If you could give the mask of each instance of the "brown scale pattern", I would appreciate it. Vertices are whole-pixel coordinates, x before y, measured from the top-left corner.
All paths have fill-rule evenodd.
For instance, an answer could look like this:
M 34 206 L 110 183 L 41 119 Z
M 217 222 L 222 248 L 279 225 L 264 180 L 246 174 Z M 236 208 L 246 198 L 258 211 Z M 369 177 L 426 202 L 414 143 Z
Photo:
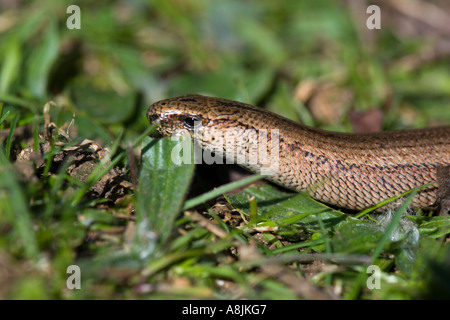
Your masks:
M 222 145 L 225 130 L 231 130 L 232 136 L 237 137 L 234 145 L 241 154 L 247 152 L 244 146 L 248 147 L 252 137 L 262 129 L 279 129 L 279 171 L 267 177 L 271 181 L 297 191 L 306 191 L 317 200 L 349 209 L 360 210 L 413 188 L 436 180 L 436 167 L 440 165 L 450 165 L 450 127 L 358 134 L 330 132 L 301 125 L 272 113 L 250 105 L 229 100 L 195 95 L 186 95 L 180 97 L 159 101 L 149 108 L 147 116 L 151 123 L 158 122 L 160 134 L 171 135 L 175 130 L 186 128 L 185 122 L 187 118 L 196 119 L 202 122 L 202 131 L 196 135 L 190 130 L 191 134 L 203 147 L 212 146 L 226 154 L 230 151 Z M 429 207 L 435 200 L 437 187 L 434 185 L 420 191 L 413 200 L 412 208 Z M 261 163 L 255 165 L 247 164 L 241 165 L 253 171 L 261 170 Z M 272 136 L 268 134 L 269 144 Z M 202 139 L 207 136 L 207 140 Z

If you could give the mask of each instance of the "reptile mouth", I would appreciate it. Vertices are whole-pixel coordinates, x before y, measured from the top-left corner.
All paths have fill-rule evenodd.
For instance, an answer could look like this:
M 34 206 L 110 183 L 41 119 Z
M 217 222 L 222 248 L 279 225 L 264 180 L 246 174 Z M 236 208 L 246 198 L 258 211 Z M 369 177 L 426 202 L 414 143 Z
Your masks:
M 164 136 L 160 131 L 160 119 L 159 115 L 155 114 L 150 114 L 150 112 L 147 116 L 148 120 L 151 125 L 153 125 L 157 124 L 159 126 L 153 132 L 149 134 L 150 137 L 155 138 L 161 138 Z
M 148 120 L 150 124 L 154 124 L 159 123 L 160 117 L 156 114 L 149 114 L 148 116 Z

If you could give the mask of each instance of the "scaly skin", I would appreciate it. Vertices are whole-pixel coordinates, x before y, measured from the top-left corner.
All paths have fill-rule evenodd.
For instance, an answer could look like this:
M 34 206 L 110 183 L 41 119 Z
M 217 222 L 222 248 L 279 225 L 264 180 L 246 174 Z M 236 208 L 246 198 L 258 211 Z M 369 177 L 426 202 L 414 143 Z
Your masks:
M 337 206 L 354 210 L 360 210 L 400 194 L 413 188 L 436 180 L 436 167 L 450 165 L 450 127 L 357 134 L 331 132 L 304 126 L 272 113 L 250 105 L 234 101 L 197 95 L 187 95 L 160 101 L 153 104 L 149 109 L 147 115 L 150 123 L 159 123 L 159 132 L 164 135 L 170 135 L 178 129 L 188 129 L 194 139 L 205 149 L 236 160 L 237 154 L 249 156 L 248 140 L 254 138 L 255 134 L 267 132 L 267 160 L 273 161 L 278 160 L 278 170 L 267 177 L 267 179 L 292 190 L 305 191 L 317 200 Z M 436 183 L 428 188 L 420 190 L 411 203 L 411 208 L 424 208 L 433 204 L 436 199 Z M 264 166 L 258 158 L 255 163 L 246 163 L 240 165 L 256 173 Z M 231 146 L 223 143 L 225 131 L 237 140 Z M 201 121 L 202 126 L 196 131 L 190 125 L 195 120 Z M 271 152 L 276 150 L 271 142 L 279 140 L 278 152 Z M 231 154 L 230 146 L 235 147 L 237 152 Z M 270 129 L 278 129 L 279 137 L 274 132 Z M 391 207 L 399 204 L 391 203 Z

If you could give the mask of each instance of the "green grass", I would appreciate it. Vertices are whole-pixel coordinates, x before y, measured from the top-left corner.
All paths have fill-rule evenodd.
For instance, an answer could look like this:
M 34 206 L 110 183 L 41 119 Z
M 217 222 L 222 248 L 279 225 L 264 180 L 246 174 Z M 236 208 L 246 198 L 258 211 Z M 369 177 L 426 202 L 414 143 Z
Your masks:
M 326 206 L 307 197 L 265 184 L 247 185 L 262 178 L 253 176 L 223 185 L 215 181 L 216 188 L 209 187 L 210 177 L 204 176 L 191 165 L 176 165 L 169 159 L 174 142 L 168 139 L 154 140 L 147 137 L 152 131 L 145 116 L 148 106 L 157 100 L 188 93 L 206 94 L 256 104 L 306 124 L 342 131 L 352 131 L 348 106 L 360 112 L 375 108 L 383 112 L 381 127 L 387 130 L 450 123 L 449 59 L 439 59 L 410 68 L 401 63 L 403 57 L 417 56 L 433 47 L 432 33 L 413 38 L 392 27 L 387 18 L 372 40 L 365 31 L 346 6 L 334 1 L 166 1 L 78 1 L 82 15 L 81 30 L 66 29 L 68 1 L 36 1 L 10 8 L 0 4 L 0 262 L 6 272 L 0 274 L 0 299 L 296 299 L 300 298 L 387 299 L 449 298 L 450 219 L 421 212 L 404 211 L 410 198 L 396 212 L 380 214 L 367 210 L 354 215 Z M 300 102 L 295 96 L 308 80 L 317 81 L 316 92 L 343 114 L 330 123 L 313 115 L 311 98 Z M 69 290 L 66 286 L 68 265 L 80 265 L 82 290 Z M 373 263 L 381 269 L 381 289 L 369 290 L 366 285 L 367 267 Z M 320 290 L 315 295 L 298 290 L 300 284 Z M 350 92 L 353 100 L 346 104 L 340 98 L 342 92 Z M 337 90 L 337 99 L 323 91 L 331 86 Z M 48 112 L 43 106 L 54 100 Z M 17 161 L 25 155 L 28 161 Z

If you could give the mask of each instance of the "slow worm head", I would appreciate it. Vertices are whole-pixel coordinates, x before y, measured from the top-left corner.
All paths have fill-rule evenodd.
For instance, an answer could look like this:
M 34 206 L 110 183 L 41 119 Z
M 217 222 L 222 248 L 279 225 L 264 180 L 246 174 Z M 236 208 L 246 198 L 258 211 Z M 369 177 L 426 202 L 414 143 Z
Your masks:
M 450 165 L 450 127 L 444 127 L 359 134 L 330 132 L 301 125 L 275 114 L 247 104 L 229 100 L 197 95 L 186 95 L 179 97 L 160 101 L 153 104 L 149 109 L 147 115 L 150 123 L 159 123 L 159 132 L 164 135 L 171 135 L 179 129 L 185 129 L 203 149 L 217 156 L 231 160 L 252 171 L 257 172 L 270 168 L 267 178 L 275 183 L 296 191 L 305 191 L 317 200 L 337 206 L 354 210 L 360 210 L 419 186 L 436 181 L 436 167 Z M 411 203 L 413 208 L 422 208 L 432 205 L 436 198 L 436 183 L 428 188 L 420 190 Z

